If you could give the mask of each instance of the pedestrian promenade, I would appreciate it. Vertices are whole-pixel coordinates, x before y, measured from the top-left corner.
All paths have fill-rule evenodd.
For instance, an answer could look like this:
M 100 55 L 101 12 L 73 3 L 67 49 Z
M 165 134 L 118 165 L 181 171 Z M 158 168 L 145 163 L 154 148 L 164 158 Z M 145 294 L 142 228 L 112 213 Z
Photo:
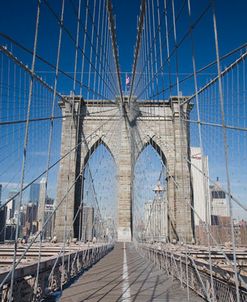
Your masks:
M 64 290 L 62 297 L 60 299 L 61 302 L 76 302 L 87 301 L 94 302 L 98 301 L 107 302 L 119 301 L 132 302 L 146 302 L 151 301 L 158 302 L 165 301 L 170 302 L 181 301 L 188 301 L 186 289 L 182 289 L 179 282 L 172 280 L 171 276 L 166 276 L 164 272 L 160 270 L 152 264 L 146 259 L 142 258 L 136 251 L 133 244 L 126 244 L 120 243 L 115 246 L 114 250 L 102 259 L 93 267 L 79 278 L 80 279 L 68 288 Z M 189 301 L 194 302 L 204 301 L 191 291 Z

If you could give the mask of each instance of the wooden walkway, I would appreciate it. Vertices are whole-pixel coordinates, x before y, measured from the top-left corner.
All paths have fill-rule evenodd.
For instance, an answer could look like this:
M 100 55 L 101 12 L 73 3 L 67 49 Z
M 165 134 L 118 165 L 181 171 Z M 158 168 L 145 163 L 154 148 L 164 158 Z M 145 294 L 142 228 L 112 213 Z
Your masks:
M 158 302 L 165 301 L 173 302 L 177 301 L 182 302 L 188 301 L 186 289 L 182 289 L 178 281 L 172 281 L 171 277 L 166 276 L 164 272 L 160 270 L 138 254 L 132 244 L 126 244 L 126 249 L 124 244 L 120 243 L 115 246 L 114 250 L 102 259 L 93 267 L 68 288 L 64 290 L 63 294 L 59 301 L 64 302 L 76 302 L 87 301 L 94 302 L 98 301 L 109 302 L 117 301 L 134 302 L 146 302 L 151 301 Z M 189 301 L 194 302 L 204 301 L 191 291 Z

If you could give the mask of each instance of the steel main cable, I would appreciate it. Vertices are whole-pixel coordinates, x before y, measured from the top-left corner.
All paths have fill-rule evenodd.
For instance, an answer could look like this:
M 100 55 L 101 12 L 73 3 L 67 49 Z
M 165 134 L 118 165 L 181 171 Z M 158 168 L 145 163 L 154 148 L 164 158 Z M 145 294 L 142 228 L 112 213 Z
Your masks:
M 99 73 L 96 69 L 96 68 L 81 47 L 81 46 L 78 45 L 78 49 L 83 56 L 84 56 L 88 63 L 98 75 L 101 79 L 103 82 L 103 78 L 99 75 Z M 76 44 L 76 40 L 71 33 L 67 27 L 63 24 L 63 30 L 68 36 L 74 44 L 75 46 Z M 60 22 L 59 18 L 55 11 L 54 10 L 48 2 L 47 0 L 44 0 L 44 2 L 47 7 L 51 12 L 54 16 L 58 22 Z M 113 92 L 110 86 L 104 81 L 104 84 Z M 85 87 L 91 90 L 89 91 L 92 91 L 89 86 Z M 75 78 L 71 79 L 74 80 L 74 79 Z M 78 83 L 77 80 L 76 82 Z
M 190 34 L 190 29 L 188 29 L 188 30 L 181 39 L 177 42 L 177 46 L 172 49 L 171 52 L 169 49 L 169 54 L 163 63 L 163 66 L 160 66 L 157 73 L 153 76 L 144 88 L 142 92 L 137 96 L 137 98 L 141 98 L 140 97 L 150 84 L 151 84 L 155 77 L 157 77 L 160 72 L 163 71 L 164 71 L 165 64 L 168 63 L 169 65 L 170 60 L 176 53 L 177 47 L 178 49 L 189 36 Z M 207 6 L 203 11 L 201 14 L 193 24 L 193 27 L 197 26 L 199 22 L 210 9 L 210 5 L 207 5 Z M 170 39 L 169 38 L 168 33 L 166 33 L 166 39 Z M 167 18 L 167 14 L 165 14 L 166 19 Z M 159 92 L 162 93 L 163 93 L 163 91 Z M 169 40 L 165 40 L 167 41 Z M 171 86 L 171 83 L 170 84 Z
M 0 36 L 9 41 L 13 44 L 17 46 L 19 48 L 31 55 L 33 55 L 33 51 L 24 46 L 20 43 L 15 40 L 9 36 L 1 32 L 0 31 Z M 54 70 L 56 69 L 56 66 L 52 63 L 40 56 L 41 55 L 36 54 L 37 59 L 39 60 Z M 110 99 L 108 99 L 104 96 L 99 94 L 98 92 L 92 91 L 92 89 L 85 84 L 82 85 L 82 86 L 87 89 L 96 94 L 112 102 L 112 100 Z M 60 73 L 65 76 L 69 79 L 73 81 L 73 77 L 68 73 L 64 71 L 61 69 L 59 69 L 59 73 Z M 80 85 L 81 85 L 81 82 L 78 80 L 76 80 L 76 83 Z
M 109 23 L 111 34 L 112 41 L 113 53 L 116 71 L 117 71 L 117 76 L 118 82 L 119 94 L 121 98 L 121 102 L 123 103 L 123 95 L 121 79 L 120 75 L 120 71 L 119 58 L 117 42 L 116 37 L 116 27 L 113 16 L 113 11 L 112 4 L 111 0 L 107 0 L 107 10 L 109 19 Z
M 153 46 L 157 44 L 155 42 L 157 39 L 157 34 L 162 31 L 161 30 L 160 15 L 160 13 L 158 18 L 159 20 L 159 24 L 158 26 L 152 42 L 150 41 L 151 48 L 150 46 L 149 49 L 149 53 L 145 61 L 141 72 L 140 73 L 141 75 L 137 84 L 136 83 L 135 91 L 135 93 L 138 86 L 144 72 L 145 66 L 148 65 L 149 59 L 151 57 L 152 49 L 156 46 Z M 168 28 L 167 21 L 166 17 L 167 17 L 166 11 L 166 7 L 164 8 L 165 14 L 165 25 L 167 32 L 167 36 L 173 30 L 173 23 L 169 29 Z M 180 10 L 177 16 L 176 15 L 176 20 L 178 20 L 181 15 L 182 12 L 186 3 L 186 1 L 184 0 Z M 160 6 L 157 6 L 158 13 L 159 11 Z M 161 43 L 160 34 L 159 36 L 159 41 Z M 160 43 L 160 47 L 162 48 L 161 44 Z M 148 85 L 152 82 L 151 80 Z M 167 37 L 166 38 L 166 43 L 167 41 Z M 163 65 L 164 64 L 160 65 L 163 66 Z M 142 94 L 143 93 L 139 94 L 142 95 Z M 155 75 L 157 74 L 156 72 Z M 157 1 L 158 3 L 158 0 Z M 162 14 L 163 16 L 163 13 Z M 168 56 L 169 58 L 169 55 Z
M 83 143 L 85 141 L 81 141 L 81 142 L 77 144 L 77 145 L 67 152 L 56 161 L 49 167 L 49 171 L 50 170 L 56 166 L 59 162 L 69 155 L 69 153 L 74 151 L 77 147 L 78 145 Z M 24 191 L 32 185 L 30 184 L 32 184 L 42 177 L 46 172 L 46 170 L 45 170 L 41 173 L 26 185 L 23 187 L 23 191 Z M 110 119 L 104 122 L 90 134 L 84 139 L 87 139 L 89 138 L 100 129 L 106 124 L 108 123 Z M 6 201 L 4 205 L 0 205 L 0 210 L 14 198 L 16 198 L 20 193 L 20 191 L 19 191 L 10 198 Z M 111 116 L 113 117 L 112 118 L 116 116 L 116 114 Z

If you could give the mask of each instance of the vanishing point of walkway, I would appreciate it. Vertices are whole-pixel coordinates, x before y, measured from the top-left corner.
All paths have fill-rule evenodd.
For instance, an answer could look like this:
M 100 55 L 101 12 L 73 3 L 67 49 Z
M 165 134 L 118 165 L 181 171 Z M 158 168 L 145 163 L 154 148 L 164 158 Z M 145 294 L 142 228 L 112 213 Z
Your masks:
M 120 243 L 115 246 L 114 250 L 102 259 L 94 266 L 80 277 L 80 279 L 64 291 L 60 301 L 63 302 L 76 302 L 87 301 L 94 302 L 98 301 L 109 302 L 119 301 L 134 302 L 145 302 L 150 301 L 159 302 L 163 301 L 168 302 L 173 302 L 177 301 L 182 302 L 188 301 L 186 289 L 182 289 L 178 281 L 172 281 L 171 277 L 166 276 L 164 272 L 160 270 L 138 254 L 132 244 L 124 244 Z M 190 302 L 203 301 L 197 295 L 190 291 Z

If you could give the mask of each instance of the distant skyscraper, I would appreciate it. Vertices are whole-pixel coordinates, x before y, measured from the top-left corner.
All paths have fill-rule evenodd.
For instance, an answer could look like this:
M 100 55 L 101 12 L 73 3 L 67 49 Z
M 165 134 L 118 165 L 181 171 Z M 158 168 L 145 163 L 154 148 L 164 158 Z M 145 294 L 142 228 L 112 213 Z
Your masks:
M 20 209 L 19 218 L 19 226 L 22 227 L 25 225 L 26 215 L 27 210 L 27 206 L 26 205 L 22 205 Z M 19 212 L 15 211 L 16 220 L 17 220 L 18 214 L 18 213 Z
M 221 189 L 221 186 L 218 179 L 215 185 L 210 186 L 211 204 L 211 214 L 212 224 L 218 224 L 218 220 L 222 220 L 219 218 L 224 217 L 229 217 L 230 214 L 229 207 L 226 197 L 226 193 Z
M 30 194 L 29 201 L 34 203 L 38 204 L 39 200 L 40 188 L 40 184 L 38 183 L 33 183 L 30 187 Z
M 6 214 L 7 208 L 5 205 L 4 207 L 0 209 L 0 243 L 3 243 L 5 238 L 5 234 L 6 228 L 5 230 L 6 224 Z
M 14 219 L 16 203 L 16 198 L 11 198 L 18 192 L 14 191 L 10 191 L 8 196 L 8 200 L 11 199 L 8 203 L 7 206 L 7 213 L 6 220 L 7 224 L 13 224 L 15 223 Z
M 7 226 L 6 224 L 5 235 L 5 241 L 13 241 L 15 240 L 16 226 L 15 224 L 8 224 Z
M 50 218 L 46 225 L 44 229 L 44 233 L 43 238 L 45 239 L 52 238 L 53 227 L 54 217 L 54 216 Z M 44 223 L 49 218 L 54 210 L 54 199 L 48 198 L 46 199 L 49 200 L 49 203 L 46 203 L 45 206 L 44 219 Z
M 42 227 L 42 222 L 45 223 L 46 221 L 50 216 L 54 209 L 54 199 L 50 198 L 47 196 L 46 187 L 46 179 L 42 178 L 40 182 L 39 198 L 38 211 L 37 217 L 38 221 L 38 231 L 41 231 L 43 226 Z M 52 235 L 53 225 L 54 215 L 46 224 L 45 228 L 43 230 L 43 238 L 46 239 L 53 236 Z
M 192 180 L 193 194 L 194 208 L 195 210 L 194 215 L 194 219 L 195 225 L 199 225 L 201 221 L 205 223 L 210 223 L 210 197 L 209 193 L 208 168 L 208 156 L 202 156 L 201 152 L 201 148 L 197 147 L 191 147 L 191 170 Z M 202 174 L 205 173 L 206 177 Z
M 27 235 L 34 234 L 36 231 L 35 223 L 37 219 L 37 203 L 29 202 L 26 207 L 25 225 L 27 233 Z
M 2 184 L 0 184 L 0 206 L 2 202 Z
M 46 192 L 46 179 L 44 178 L 42 178 L 40 182 L 39 198 L 38 213 L 38 229 L 40 232 L 42 224 L 42 220 L 44 219 L 44 214 L 46 201 L 47 197 Z

